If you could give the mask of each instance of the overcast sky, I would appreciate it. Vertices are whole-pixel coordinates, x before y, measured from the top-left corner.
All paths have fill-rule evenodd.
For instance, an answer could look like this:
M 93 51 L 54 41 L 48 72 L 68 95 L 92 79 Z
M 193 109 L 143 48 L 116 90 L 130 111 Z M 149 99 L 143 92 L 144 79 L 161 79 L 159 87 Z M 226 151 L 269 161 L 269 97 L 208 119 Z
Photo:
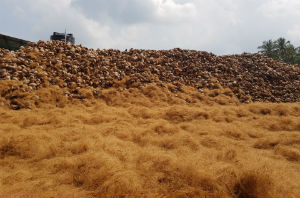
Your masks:
M 229 54 L 247 52 L 256 52 L 259 45 L 265 40 L 285 37 L 295 45 L 300 46 L 300 0 L 0 0 L 0 33 L 32 41 L 47 40 L 54 31 L 64 32 L 65 28 L 75 36 L 76 44 L 81 44 L 90 48 L 108 48 L 127 49 L 131 48 L 148 49 L 170 49 L 174 48 L 193 49 L 207 51 L 217 54 Z

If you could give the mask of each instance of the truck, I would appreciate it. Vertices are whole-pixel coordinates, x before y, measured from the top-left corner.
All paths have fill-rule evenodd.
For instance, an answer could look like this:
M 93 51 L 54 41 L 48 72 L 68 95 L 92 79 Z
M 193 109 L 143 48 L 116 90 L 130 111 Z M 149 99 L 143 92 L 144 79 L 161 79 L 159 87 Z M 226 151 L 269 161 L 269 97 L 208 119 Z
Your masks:
M 54 32 L 53 31 L 53 35 L 50 36 L 50 40 L 57 40 L 62 41 L 69 42 L 73 44 L 75 44 L 75 39 L 73 35 L 73 34 L 62 33 Z

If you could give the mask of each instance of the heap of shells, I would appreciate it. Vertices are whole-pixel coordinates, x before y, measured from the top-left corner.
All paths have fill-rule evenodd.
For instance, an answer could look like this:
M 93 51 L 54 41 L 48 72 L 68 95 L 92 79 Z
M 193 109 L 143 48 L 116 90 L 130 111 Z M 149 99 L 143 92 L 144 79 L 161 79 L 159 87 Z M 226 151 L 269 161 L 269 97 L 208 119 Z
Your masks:
M 241 102 L 261 101 L 268 102 L 298 102 L 300 93 L 299 78 L 299 67 L 295 65 L 291 65 L 277 61 L 259 54 L 252 54 L 246 53 L 238 55 L 217 56 L 211 53 L 201 51 L 176 49 L 168 50 L 144 50 L 132 49 L 123 51 L 110 49 L 99 50 L 89 49 L 80 45 L 75 45 L 58 41 L 50 41 L 48 42 L 40 41 L 36 43 L 30 43 L 27 47 L 22 47 L 17 51 L 11 51 L 0 48 L 0 80 L 9 80 L 20 81 L 27 85 L 26 91 L 39 89 L 46 84 L 58 85 L 60 87 L 68 89 L 71 94 L 81 88 L 91 87 L 101 89 L 112 87 L 115 82 L 124 78 L 129 78 L 131 83 L 128 83 L 128 89 L 132 86 L 142 86 L 147 83 L 171 83 L 175 85 L 182 84 L 192 86 L 201 91 L 205 88 L 210 89 L 215 89 L 217 84 L 231 89 Z

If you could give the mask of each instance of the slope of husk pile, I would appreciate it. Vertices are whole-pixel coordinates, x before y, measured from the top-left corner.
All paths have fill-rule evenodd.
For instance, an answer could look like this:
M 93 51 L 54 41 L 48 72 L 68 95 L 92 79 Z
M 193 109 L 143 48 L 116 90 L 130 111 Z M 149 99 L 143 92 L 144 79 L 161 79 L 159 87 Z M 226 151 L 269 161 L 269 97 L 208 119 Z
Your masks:
M 230 88 L 239 101 L 244 103 L 255 102 L 299 102 L 300 89 L 299 66 L 286 64 L 258 54 L 250 54 L 219 56 L 201 51 L 176 49 L 168 50 L 140 50 L 132 49 L 124 51 L 116 50 L 100 50 L 88 49 L 79 45 L 73 45 L 58 41 L 45 42 L 41 41 L 14 51 L 0 49 L 0 80 L 12 80 L 23 84 L 10 91 L 28 92 L 52 85 L 56 85 L 65 89 L 65 94 L 72 98 L 83 97 L 78 91 L 83 88 L 90 88 L 99 90 L 117 86 L 116 81 L 126 81 L 125 88 L 140 87 L 152 83 L 162 87 L 164 83 L 172 83 L 179 91 L 182 85 L 194 87 L 201 93 L 205 89 L 216 89 L 220 85 L 225 88 Z M 24 106 L 16 104 L 13 97 L 7 91 L 1 93 L 1 97 L 6 99 L 8 104 L 15 109 L 24 108 Z

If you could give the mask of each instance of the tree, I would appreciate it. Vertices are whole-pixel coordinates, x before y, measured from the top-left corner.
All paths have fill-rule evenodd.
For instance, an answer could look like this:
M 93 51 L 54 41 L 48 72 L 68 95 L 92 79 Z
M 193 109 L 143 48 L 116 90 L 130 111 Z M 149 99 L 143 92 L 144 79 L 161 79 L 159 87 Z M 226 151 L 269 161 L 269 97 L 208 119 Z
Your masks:
M 300 47 L 297 47 L 296 49 L 296 53 L 295 57 L 296 65 L 297 63 L 300 67 Z
M 300 47 L 295 48 L 291 43 L 284 38 L 282 36 L 275 41 L 270 40 L 266 41 L 263 41 L 263 44 L 257 48 L 261 51 L 258 52 L 261 53 L 261 54 L 272 58 L 278 60 L 288 63 L 293 64 L 298 64 L 300 67 Z
M 263 42 L 262 46 L 259 46 L 258 49 L 262 49 L 259 52 L 266 56 L 273 58 L 275 58 L 277 56 L 276 53 L 276 47 L 275 43 L 271 40 L 267 40 L 269 41 L 263 41 Z

